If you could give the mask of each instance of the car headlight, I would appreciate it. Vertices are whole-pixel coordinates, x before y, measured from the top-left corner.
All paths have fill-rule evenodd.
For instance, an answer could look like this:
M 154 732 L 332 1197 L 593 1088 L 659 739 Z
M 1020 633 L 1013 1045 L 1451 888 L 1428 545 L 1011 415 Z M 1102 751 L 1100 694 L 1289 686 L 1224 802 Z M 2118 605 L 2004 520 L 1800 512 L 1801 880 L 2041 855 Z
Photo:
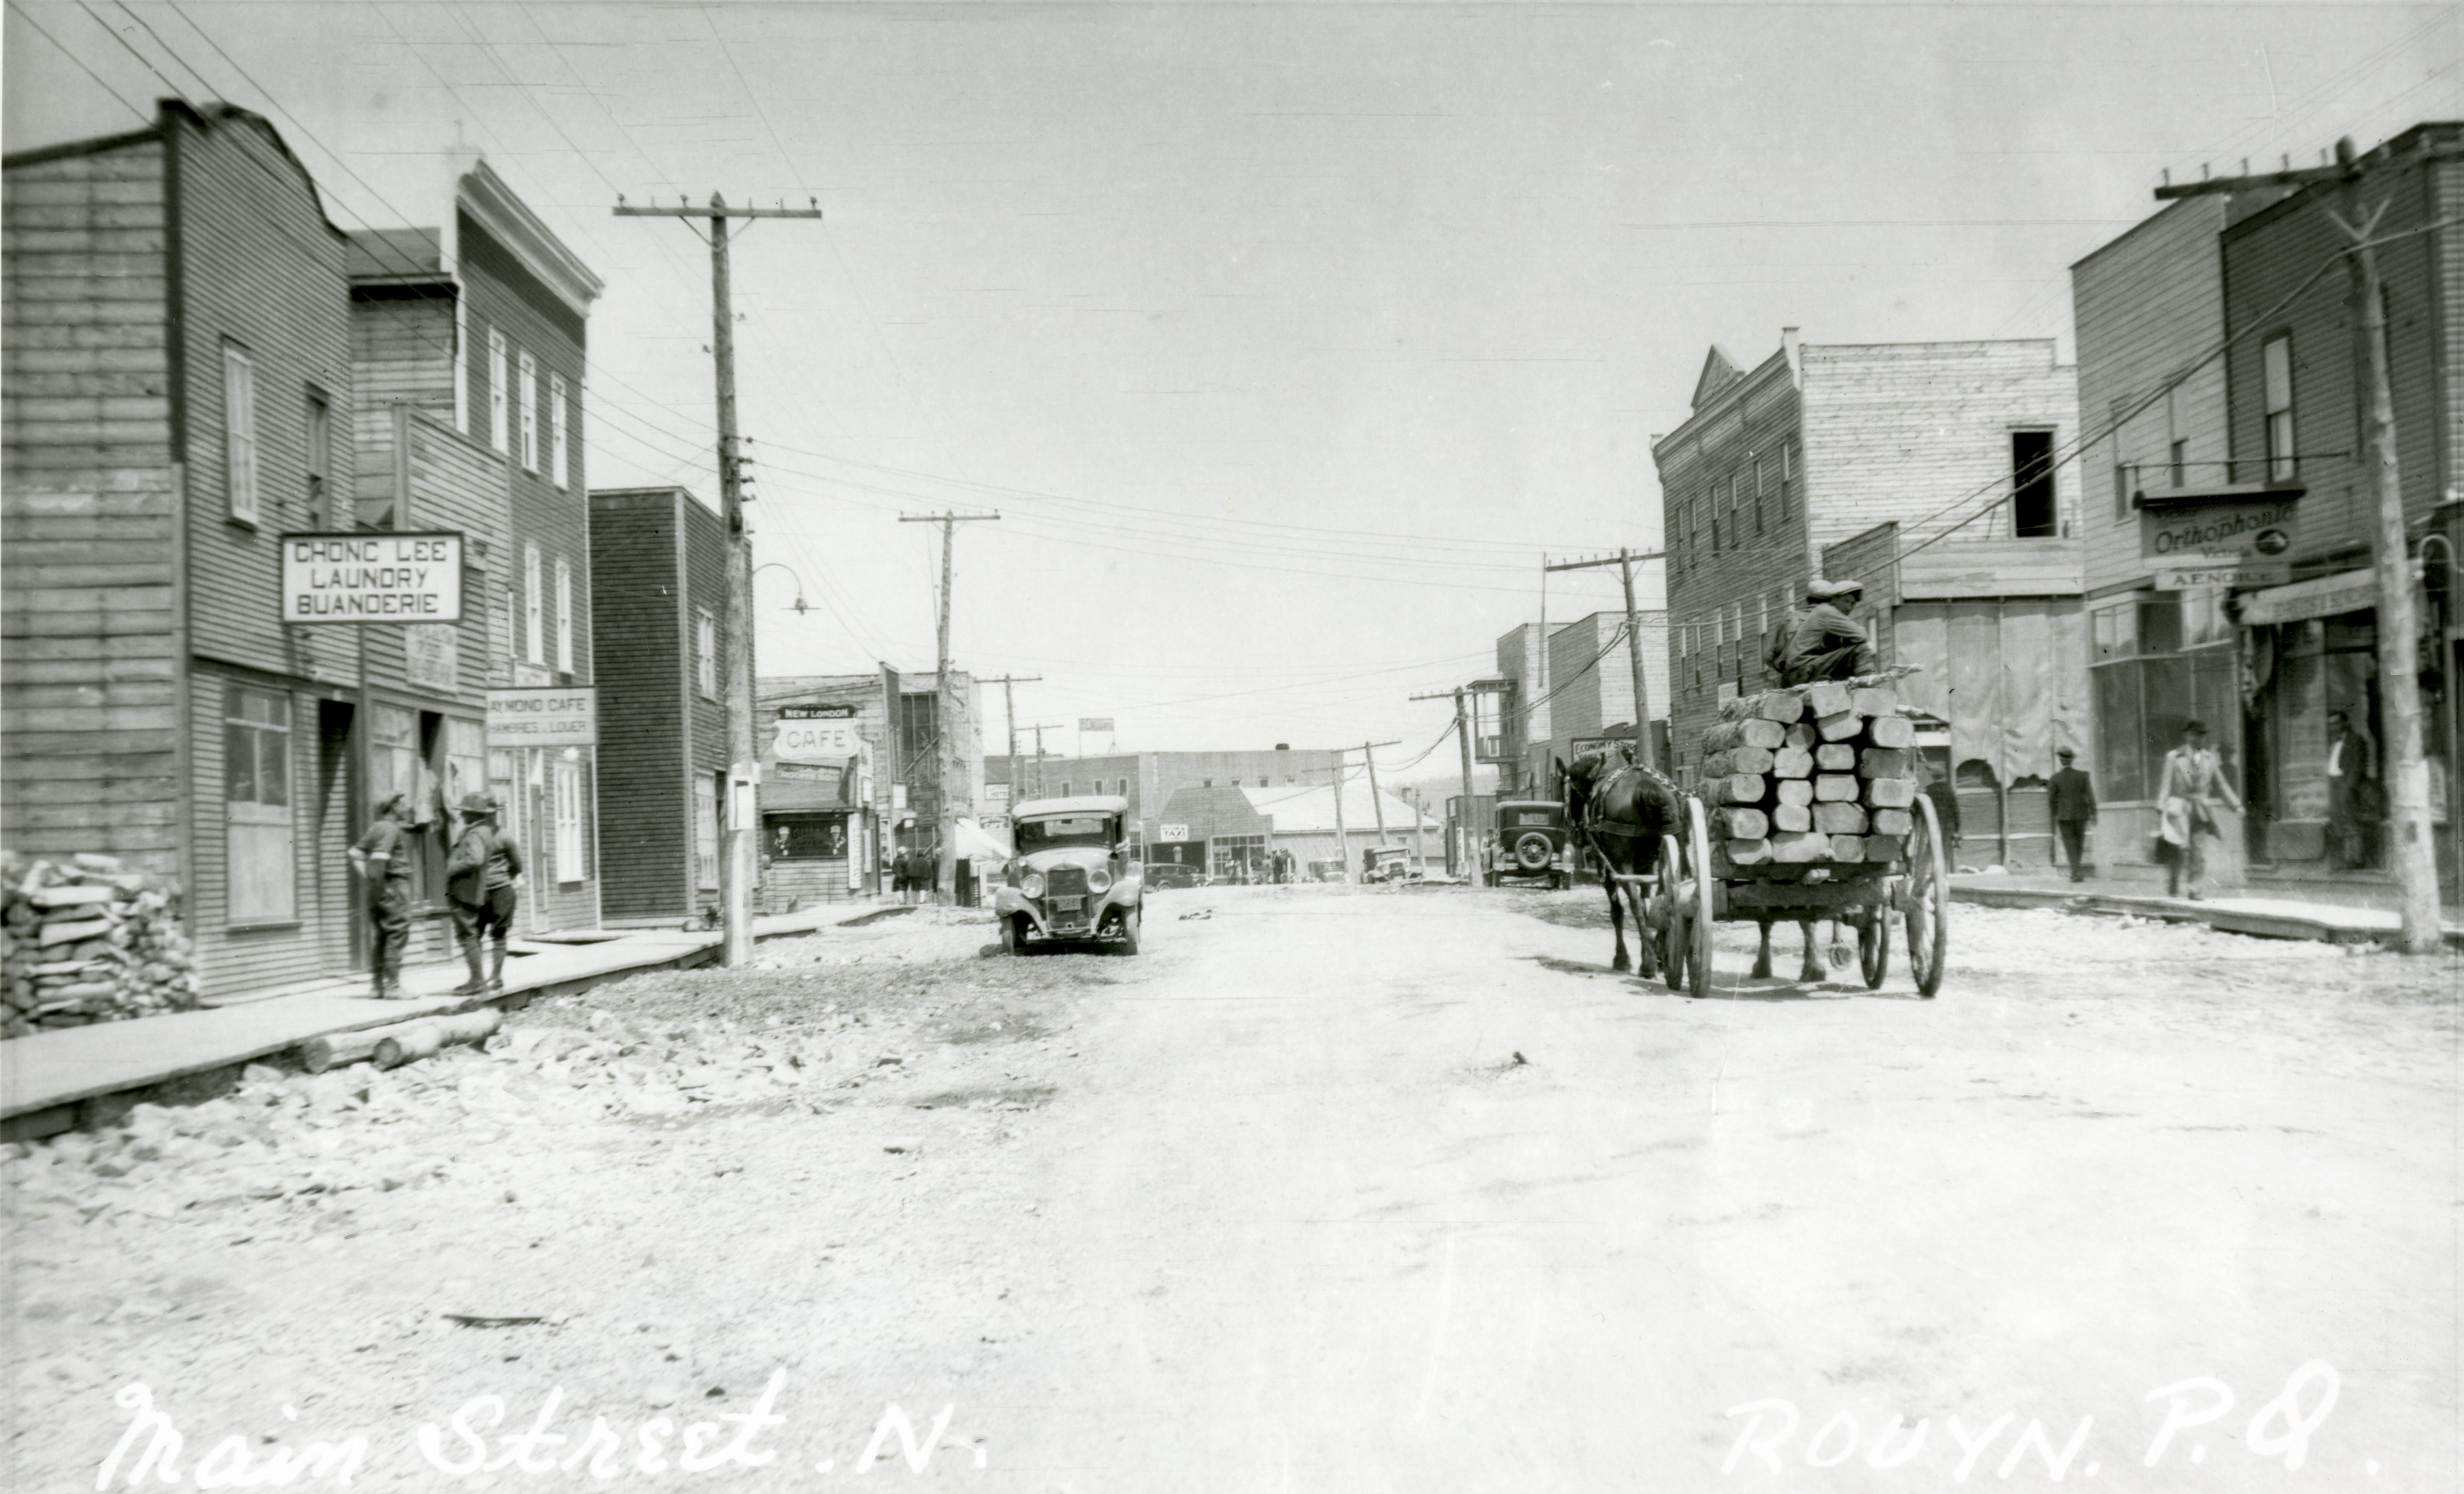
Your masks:
M 1032 899 L 1040 899 L 1045 895 L 1046 884 L 1044 874 L 1038 871 L 1028 870 L 1021 878 L 1020 889 L 1023 895 Z
M 1111 887 L 1113 878 L 1108 870 L 1101 868 L 1092 868 L 1088 875 L 1088 885 L 1090 892 L 1101 894 Z

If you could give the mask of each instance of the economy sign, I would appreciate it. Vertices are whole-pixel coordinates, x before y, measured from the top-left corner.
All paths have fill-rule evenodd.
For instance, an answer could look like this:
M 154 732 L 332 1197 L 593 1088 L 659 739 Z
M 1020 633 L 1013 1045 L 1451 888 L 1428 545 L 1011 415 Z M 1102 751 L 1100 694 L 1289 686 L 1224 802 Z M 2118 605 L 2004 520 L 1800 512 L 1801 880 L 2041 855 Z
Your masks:
M 492 689 L 487 693 L 487 739 L 492 748 L 596 746 L 596 690 L 589 687 Z
M 464 538 L 460 533 L 291 533 L 281 537 L 281 621 L 287 625 L 459 622 L 462 614 Z

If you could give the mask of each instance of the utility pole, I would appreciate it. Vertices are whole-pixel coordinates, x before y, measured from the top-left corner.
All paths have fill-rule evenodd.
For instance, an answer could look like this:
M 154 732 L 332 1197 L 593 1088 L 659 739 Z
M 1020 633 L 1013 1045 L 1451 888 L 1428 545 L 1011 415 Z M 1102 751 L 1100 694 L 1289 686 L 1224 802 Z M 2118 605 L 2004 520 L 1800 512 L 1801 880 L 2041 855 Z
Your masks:
M 1045 766 L 1045 750 L 1043 736 L 1045 730 L 1062 730 L 1062 723 L 1035 723 L 1026 728 L 1035 735 L 1035 798 L 1043 798 L 1047 787 Z
M 1474 775 L 1469 718 L 1466 710 L 1466 691 L 1460 687 L 1451 691 L 1412 696 L 1413 701 L 1451 698 L 1454 706 L 1461 764 L 1461 818 L 1459 824 L 1463 873 L 1470 875 L 1472 841 L 1476 819 L 1473 793 Z M 1449 845 L 1449 868 L 1453 870 L 1456 855 L 1455 846 Z
M 937 523 L 942 529 L 942 562 L 938 601 L 936 683 L 938 729 L 938 751 L 936 756 L 937 813 L 939 843 L 935 890 L 947 890 L 955 900 L 956 830 L 954 808 L 957 797 L 951 788 L 957 760 L 957 699 L 951 677 L 950 631 L 952 596 L 954 530 L 956 522 L 998 520 L 999 513 L 963 515 L 948 512 L 939 515 L 899 516 L 899 522 Z
M 2399 887 L 2402 946 L 2408 954 L 2440 953 L 2443 942 L 2417 673 L 2420 623 L 2411 587 L 2409 545 L 2401 484 L 2382 286 L 2372 238 L 2392 199 L 2383 195 L 2373 206 L 2363 203 L 2365 171 L 2392 159 L 2378 151 L 2365 162 L 2348 138 L 2338 141 L 2335 165 L 2164 187 L 2154 194 L 2162 199 L 2276 187 L 2337 184 L 2342 211 L 2325 207 L 2326 216 L 2351 242 L 2346 260 L 2355 345 L 2356 381 L 2366 393 L 2370 479 L 2374 497 L 2373 552 L 2378 592 L 2378 670 L 2383 724 L 2388 746 L 2392 841 L 2389 850 Z
M 1017 683 L 1040 682 L 1041 676 L 1014 676 L 1006 675 L 978 683 L 999 683 L 1003 690 L 1007 765 L 1013 801 L 1019 796 L 1018 729 L 1015 717 L 1013 686 Z
M 1377 846 L 1383 848 L 1386 844 L 1387 829 L 1378 794 L 1377 780 L 1374 758 L 1374 747 L 1364 743 L 1364 757 L 1372 798 L 1372 803 L 1377 828 Z
M 1639 553 L 1620 548 L 1615 556 L 1544 565 L 1544 573 L 1586 569 L 1616 565 L 1620 569 L 1625 606 L 1627 638 L 1636 722 L 1636 762 L 1647 770 L 1658 771 L 1655 744 L 1651 736 L 1648 695 L 1642 653 L 1643 645 L 1635 597 L 1633 568 L 1636 561 L 1661 558 L 1664 552 Z
M 1349 748 L 1334 749 L 1336 760 L 1333 770 L 1334 813 L 1339 853 L 1344 868 L 1344 881 L 1350 883 L 1356 880 L 1349 858 L 1349 844 L 1344 806 L 1344 782 Z M 1368 760 L 1374 805 L 1375 786 L 1374 748 L 1384 745 L 1399 745 L 1398 741 L 1365 743 L 1362 749 Z M 1378 814 L 1380 836 L 1379 844 L 1383 845 L 1383 820 L 1381 807 Z
M 725 736 L 730 766 L 723 814 L 719 872 L 722 925 L 721 960 L 726 967 L 741 966 L 751 959 L 754 944 L 751 894 L 756 873 L 754 817 L 759 768 L 753 728 L 754 668 L 751 604 L 753 565 L 749 531 L 743 511 L 746 458 L 738 450 L 729 250 L 731 219 L 824 217 L 815 201 L 806 209 L 731 207 L 715 191 L 706 206 L 632 207 L 621 196 L 613 213 L 618 216 L 707 219 L 713 279 L 713 353 L 715 367 L 717 464 L 722 516 L 728 545 L 724 607 Z

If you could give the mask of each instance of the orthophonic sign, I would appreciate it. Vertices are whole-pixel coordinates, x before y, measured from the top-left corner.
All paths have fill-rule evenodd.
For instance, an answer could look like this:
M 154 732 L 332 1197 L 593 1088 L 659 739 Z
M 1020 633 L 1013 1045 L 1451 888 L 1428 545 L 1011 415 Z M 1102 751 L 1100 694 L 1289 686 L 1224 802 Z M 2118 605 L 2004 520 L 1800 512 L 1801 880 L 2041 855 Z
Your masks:
M 459 622 L 462 614 L 464 538 L 460 533 L 292 533 L 281 536 L 281 621 L 288 625 Z
M 2143 559 L 2205 567 L 2226 560 L 2265 560 L 2287 556 L 2296 542 L 2299 494 L 2279 491 L 2244 496 L 2206 494 L 2178 498 L 2163 494 L 2139 494 Z
M 594 687 L 561 688 L 491 689 L 487 700 L 487 739 L 491 748 L 596 746 L 596 697 Z

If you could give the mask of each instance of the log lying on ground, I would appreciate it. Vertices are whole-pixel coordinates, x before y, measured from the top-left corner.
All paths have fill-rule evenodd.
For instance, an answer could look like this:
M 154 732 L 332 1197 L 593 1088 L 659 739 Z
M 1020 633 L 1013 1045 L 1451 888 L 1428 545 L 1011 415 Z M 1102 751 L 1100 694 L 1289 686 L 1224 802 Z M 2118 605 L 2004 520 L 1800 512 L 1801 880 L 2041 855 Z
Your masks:
M 304 1067 L 312 1073 L 373 1058 L 380 1067 L 393 1067 L 412 1057 L 428 1056 L 451 1044 L 480 1041 L 498 1029 L 502 1013 L 492 1007 L 469 1013 L 424 1018 L 384 1026 L 325 1035 L 303 1043 L 297 1050 Z M 395 1044 L 393 1062 L 386 1062 L 383 1051 L 387 1044 Z M 427 1034 L 407 1044 L 415 1032 Z M 436 1040 L 429 1045 L 428 1035 Z

